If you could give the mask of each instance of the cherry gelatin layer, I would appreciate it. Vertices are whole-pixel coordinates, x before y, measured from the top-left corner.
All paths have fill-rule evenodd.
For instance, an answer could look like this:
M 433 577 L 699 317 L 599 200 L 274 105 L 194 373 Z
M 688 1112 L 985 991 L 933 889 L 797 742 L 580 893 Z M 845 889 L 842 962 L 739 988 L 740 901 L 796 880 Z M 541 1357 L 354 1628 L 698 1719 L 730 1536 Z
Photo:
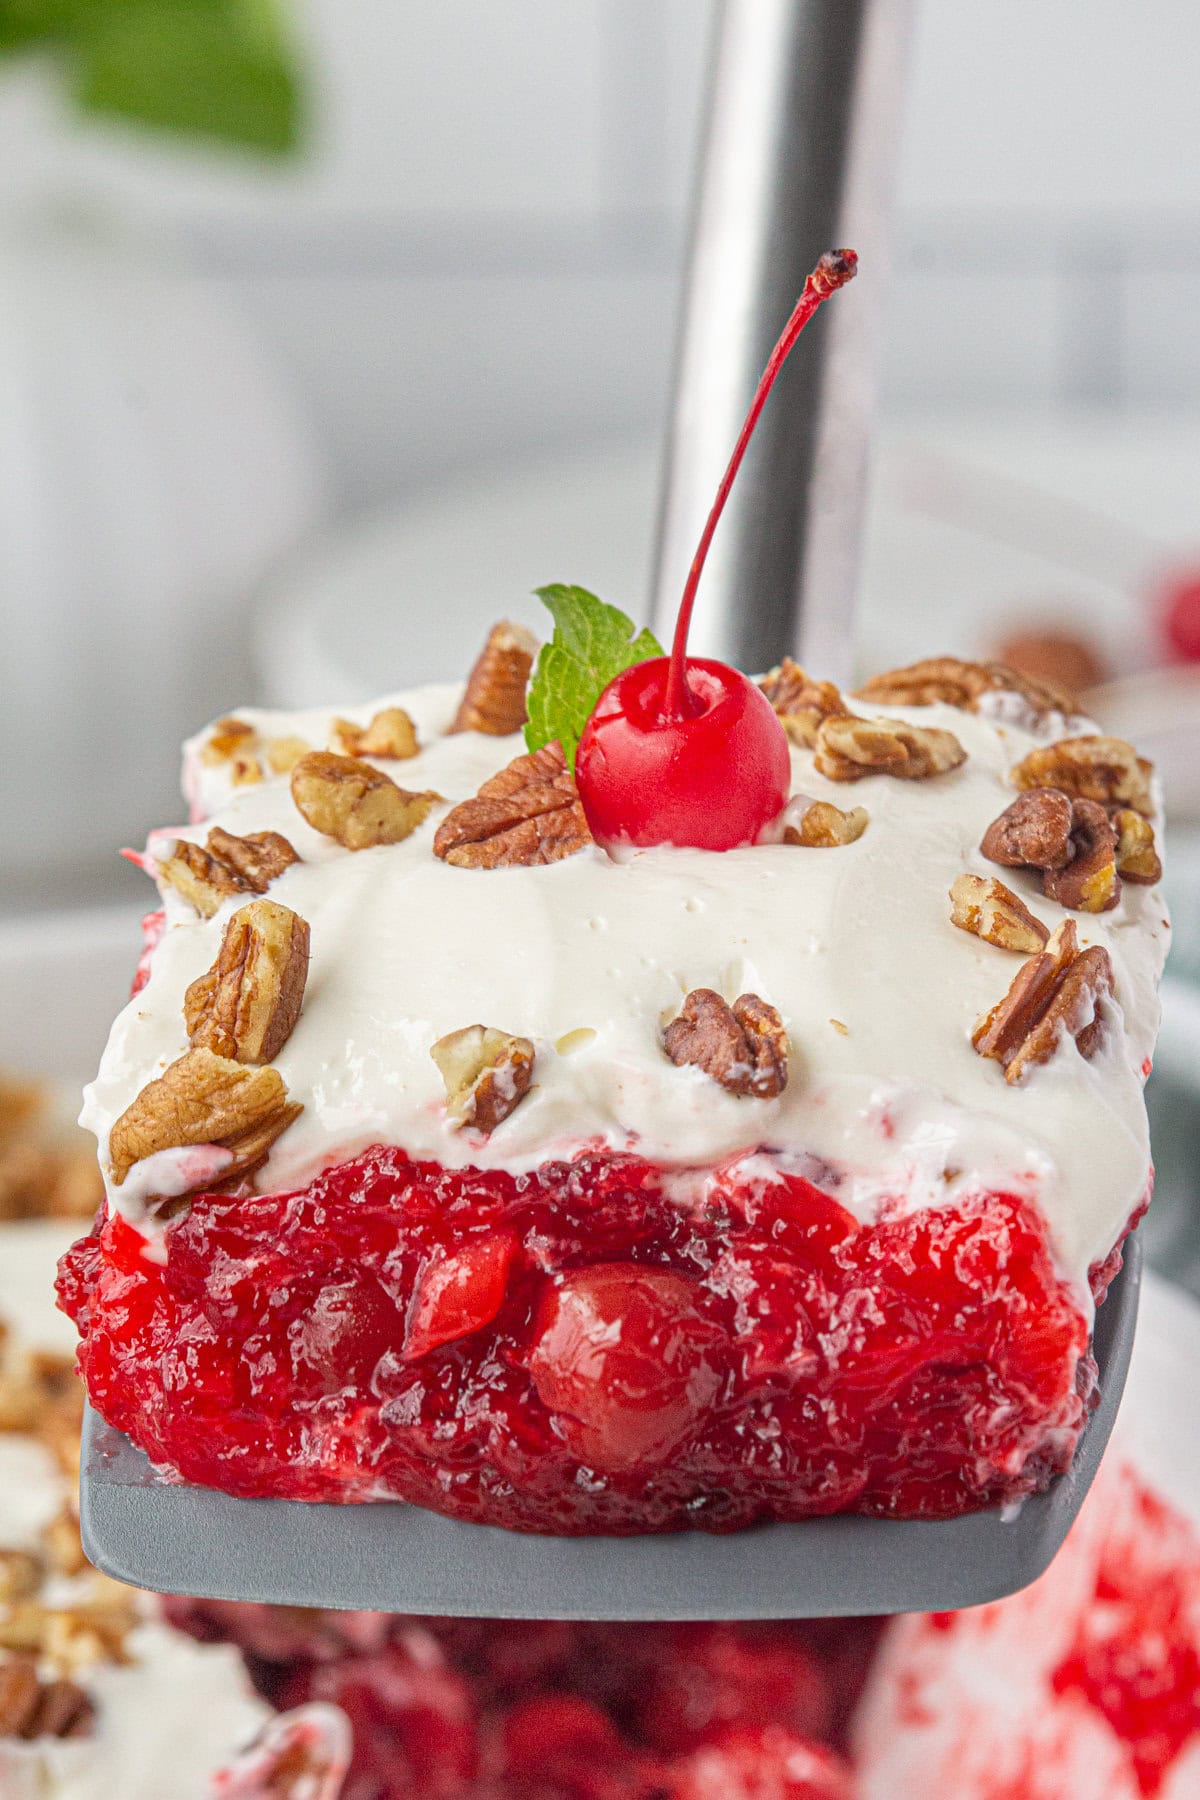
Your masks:
M 58 1295 L 81 1332 L 80 1363 L 93 1405 L 171 1475 L 236 1494 L 345 1502 L 399 1498 L 457 1518 L 555 1534 L 717 1530 L 842 1511 L 909 1517 L 948 1517 L 1036 1492 L 1068 1465 L 1095 1386 L 1086 1323 L 1068 1286 L 1057 1276 L 1041 1216 L 1026 1200 L 1000 1192 L 893 1216 L 863 1226 L 834 1199 L 797 1175 L 750 1179 L 744 1165 L 694 1186 L 704 1197 L 688 1203 L 678 1180 L 629 1155 L 592 1154 L 518 1175 L 413 1162 L 396 1148 L 374 1148 L 287 1195 L 198 1194 L 152 1260 L 139 1233 L 115 1215 L 62 1258 Z

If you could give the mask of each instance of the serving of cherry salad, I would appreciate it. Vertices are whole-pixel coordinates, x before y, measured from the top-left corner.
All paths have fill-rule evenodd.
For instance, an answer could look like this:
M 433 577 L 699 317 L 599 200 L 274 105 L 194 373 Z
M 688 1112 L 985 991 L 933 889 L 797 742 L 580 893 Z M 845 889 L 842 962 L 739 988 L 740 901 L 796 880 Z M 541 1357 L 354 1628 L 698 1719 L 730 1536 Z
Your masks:
M 1132 746 L 1104 735 L 1060 692 L 1001 666 L 941 657 L 875 676 L 852 696 L 785 660 L 760 680 L 686 650 L 694 599 L 726 498 L 777 373 L 815 309 L 855 273 L 853 251 L 820 259 L 760 381 L 689 572 L 670 655 L 623 613 L 574 585 L 539 589 L 555 628 L 541 647 L 520 626 L 497 625 L 464 684 L 403 689 L 361 709 L 227 715 L 186 746 L 189 825 L 153 833 L 136 860 L 160 888 L 134 998 L 115 1023 L 83 1116 L 97 1138 L 108 1205 L 59 1273 L 93 1406 L 171 1475 L 239 1495 L 350 1502 L 397 1498 L 470 1522 L 561 1534 L 718 1531 L 839 1511 L 938 1518 L 1021 1499 L 1068 1467 L 1095 1388 L 1090 1328 L 1151 1178 L 1143 1095 L 1165 947 L 1153 772 Z

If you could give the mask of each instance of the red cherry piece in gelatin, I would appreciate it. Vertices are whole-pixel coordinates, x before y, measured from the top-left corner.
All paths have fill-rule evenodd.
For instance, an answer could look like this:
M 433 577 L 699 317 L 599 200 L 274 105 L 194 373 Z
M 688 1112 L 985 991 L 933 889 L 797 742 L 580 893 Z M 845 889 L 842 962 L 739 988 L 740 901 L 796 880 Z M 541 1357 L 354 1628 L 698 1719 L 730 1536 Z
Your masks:
M 541 1402 L 561 1416 L 585 1462 L 600 1470 L 620 1470 L 661 1461 L 692 1428 L 716 1395 L 720 1379 L 715 1359 L 721 1333 L 701 1320 L 694 1303 L 694 1284 L 680 1274 L 628 1265 L 596 1265 L 570 1274 L 546 1297 L 529 1365 Z
M 853 250 L 827 251 L 805 282 L 804 290 L 766 365 L 705 525 L 685 584 L 669 658 L 654 659 L 624 672 L 604 689 L 581 735 L 574 766 L 578 790 L 594 838 L 605 847 L 670 845 L 725 851 L 754 843 L 787 802 L 790 783 L 790 755 L 786 735 L 771 706 L 743 673 L 717 661 L 687 657 L 687 641 L 697 588 L 714 534 L 753 431 L 776 378 L 802 330 L 824 300 L 855 275 L 858 258 Z
M 422 1270 L 408 1312 L 403 1352 L 404 1361 L 413 1361 L 490 1323 L 501 1309 L 517 1244 L 512 1233 L 496 1233 L 461 1247 L 454 1254 L 432 1257 Z
M 666 842 L 722 852 L 750 843 L 787 802 L 790 789 L 789 743 L 768 700 L 745 675 L 714 660 L 690 659 L 688 666 L 688 686 L 702 707 L 694 716 L 670 720 L 662 714 L 670 662 L 661 657 L 633 666 L 615 679 L 603 693 L 582 734 L 576 759 L 576 776 L 593 834 L 601 843 L 649 846 Z

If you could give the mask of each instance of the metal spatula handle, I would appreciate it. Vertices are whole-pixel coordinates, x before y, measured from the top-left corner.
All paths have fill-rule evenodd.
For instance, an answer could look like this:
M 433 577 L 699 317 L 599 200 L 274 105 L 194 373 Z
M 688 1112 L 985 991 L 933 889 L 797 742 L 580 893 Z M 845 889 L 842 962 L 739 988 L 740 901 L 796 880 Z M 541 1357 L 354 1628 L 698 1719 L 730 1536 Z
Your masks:
M 720 11 L 705 147 L 702 153 L 667 450 L 656 568 L 654 619 L 660 635 L 668 638 L 692 553 L 763 364 L 820 252 L 845 242 L 862 257 L 858 280 L 816 319 L 779 381 L 719 528 L 698 597 L 691 645 L 748 669 L 769 667 L 785 650 L 800 655 L 824 676 L 847 677 L 873 392 L 873 346 L 885 257 L 885 228 L 912 0 L 725 0 Z

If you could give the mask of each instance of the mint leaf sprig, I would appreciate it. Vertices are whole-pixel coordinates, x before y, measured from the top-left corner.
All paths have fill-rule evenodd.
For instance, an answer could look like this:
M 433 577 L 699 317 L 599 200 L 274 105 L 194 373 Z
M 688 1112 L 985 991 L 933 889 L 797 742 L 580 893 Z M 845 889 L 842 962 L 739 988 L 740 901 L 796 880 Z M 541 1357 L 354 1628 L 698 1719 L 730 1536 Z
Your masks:
M 579 737 L 602 691 L 616 676 L 634 664 L 665 654 L 650 629 L 638 631 L 629 617 L 581 587 L 555 584 L 534 590 L 555 619 L 554 637 L 540 649 L 527 699 L 526 743 L 531 752 L 554 740 L 560 741 L 569 767 L 573 767 Z

